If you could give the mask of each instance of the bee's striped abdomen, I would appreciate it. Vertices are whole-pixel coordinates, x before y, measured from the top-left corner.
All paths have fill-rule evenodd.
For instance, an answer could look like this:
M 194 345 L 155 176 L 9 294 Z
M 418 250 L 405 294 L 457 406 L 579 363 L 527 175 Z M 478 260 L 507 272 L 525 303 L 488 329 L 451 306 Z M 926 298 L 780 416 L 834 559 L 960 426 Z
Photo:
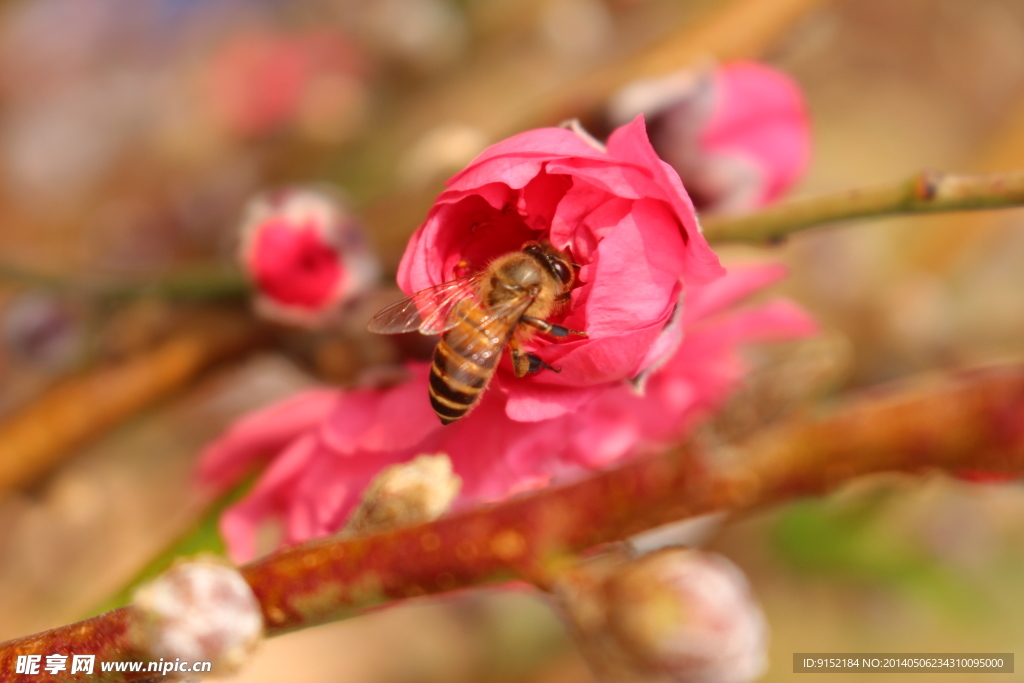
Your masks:
M 444 334 L 434 352 L 431 370 L 429 392 L 432 406 L 442 423 L 449 424 L 463 416 L 473 407 L 486 387 L 494 373 L 502 352 L 509 339 L 512 327 L 508 322 L 487 318 L 480 308 L 472 305 L 457 306 L 452 315 L 458 316 L 458 324 Z

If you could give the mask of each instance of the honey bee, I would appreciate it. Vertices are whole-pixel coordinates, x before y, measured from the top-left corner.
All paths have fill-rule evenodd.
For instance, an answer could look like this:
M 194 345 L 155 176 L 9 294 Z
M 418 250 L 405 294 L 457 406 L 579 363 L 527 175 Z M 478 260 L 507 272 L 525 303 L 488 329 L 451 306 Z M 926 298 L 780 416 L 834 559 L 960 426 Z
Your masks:
M 532 352 L 524 352 L 521 345 L 538 330 L 556 337 L 587 334 L 545 321 L 569 296 L 577 268 L 564 253 L 546 242 L 528 242 L 521 250 L 497 257 L 483 271 L 419 291 L 408 298 L 386 308 L 373 317 L 368 326 L 370 332 L 393 334 L 415 331 L 430 335 L 443 335 L 434 352 L 430 373 L 429 394 L 432 408 L 446 426 L 468 413 L 477 402 L 493 376 L 506 345 L 510 349 L 514 372 L 519 377 L 544 369 L 559 372 Z

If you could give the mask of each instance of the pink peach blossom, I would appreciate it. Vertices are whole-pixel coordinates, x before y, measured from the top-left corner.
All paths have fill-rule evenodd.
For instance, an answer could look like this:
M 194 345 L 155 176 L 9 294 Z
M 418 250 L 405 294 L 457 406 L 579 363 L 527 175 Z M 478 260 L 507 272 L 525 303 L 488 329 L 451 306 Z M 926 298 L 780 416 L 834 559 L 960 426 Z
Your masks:
M 564 415 L 622 380 L 633 378 L 658 359 L 649 353 L 672 318 L 684 289 L 720 278 L 723 270 L 699 229 L 694 209 L 676 173 L 658 158 L 647 137 L 642 116 L 612 133 L 605 150 L 573 131 L 558 127 L 525 132 L 488 148 L 451 180 L 409 243 L 398 272 L 398 285 L 409 294 L 482 269 L 496 256 L 520 249 L 526 241 L 545 239 L 567 252 L 580 267 L 576 286 L 560 322 L 570 328 L 585 331 L 588 336 L 557 341 L 536 337 L 527 346 L 545 361 L 562 369 L 560 373 L 544 372 L 517 379 L 507 366 L 500 368 L 489 393 L 497 388 L 508 396 L 506 411 L 514 420 L 533 421 Z
M 270 458 L 270 464 L 247 497 L 224 513 L 220 525 L 234 559 L 241 562 L 255 556 L 255 531 L 268 520 L 283 520 L 285 541 L 291 543 L 332 533 L 342 526 L 364 487 L 383 467 L 426 453 L 447 453 L 463 483 L 458 505 L 498 500 L 517 492 L 538 487 L 678 442 L 700 416 L 715 410 L 742 379 L 745 370 L 739 351 L 743 345 L 762 340 L 786 339 L 813 333 L 816 325 L 795 305 L 777 300 L 746 308 L 735 308 L 735 303 L 785 275 L 780 266 L 756 266 L 688 289 L 686 310 L 678 322 L 683 331 L 681 344 L 647 379 L 642 395 L 624 382 L 606 388 L 578 409 L 547 419 L 521 422 L 509 417 L 510 394 L 488 391 L 472 414 L 448 426 L 440 426 L 427 399 L 428 365 L 410 364 L 408 380 L 392 386 L 306 393 L 243 419 L 201 455 L 199 479 L 222 489 L 240 478 L 244 472 Z
M 256 289 L 256 309 L 264 316 L 285 323 L 312 326 L 329 320 L 343 305 L 376 283 L 379 268 L 359 225 L 343 210 L 340 201 L 322 191 L 293 187 L 258 197 L 250 203 L 242 230 L 239 258 Z
M 652 143 L 660 155 L 677 170 L 699 211 L 720 212 L 747 211 L 773 202 L 803 177 L 810 160 L 810 128 L 807 107 L 800 87 L 788 76 L 766 65 L 743 61 L 726 64 L 712 70 L 690 70 L 632 84 L 615 97 L 610 108 L 612 119 L 625 120 L 643 111 L 649 117 Z

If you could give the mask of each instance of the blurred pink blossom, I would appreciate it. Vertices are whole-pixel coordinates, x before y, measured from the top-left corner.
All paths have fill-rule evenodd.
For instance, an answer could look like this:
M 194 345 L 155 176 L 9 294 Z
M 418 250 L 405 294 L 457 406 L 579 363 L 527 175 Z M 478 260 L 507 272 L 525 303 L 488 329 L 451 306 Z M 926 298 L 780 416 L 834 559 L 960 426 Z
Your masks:
M 717 68 L 677 72 L 665 77 L 634 83 L 618 94 L 610 107 L 610 116 L 615 121 L 627 120 L 639 113 L 646 113 L 650 122 L 651 142 L 662 157 L 678 171 L 699 212 L 739 212 L 754 209 L 776 200 L 802 178 L 809 164 L 811 147 L 809 115 L 802 91 L 790 77 L 768 66 L 753 62 L 733 62 Z
M 426 219 L 411 239 L 398 271 L 398 284 L 408 295 L 483 269 L 492 258 L 521 248 L 526 241 L 547 239 L 581 266 L 569 303 L 554 321 L 587 333 L 588 337 L 552 341 L 538 336 L 529 341 L 526 348 L 562 370 L 516 378 L 508 365 L 500 366 L 488 393 L 503 392 L 508 416 L 517 421 L 543 420 L 568 413 L 623 380 L 634 378 L 655 362 L 672 348 L 661 340 L 685 289 L 718 279 L 724 271 L 699 230 L 694 209 L 676 173 L 659 158 L 649 143 L 642 116 L 611 134 L 606 149 L 581 134 L 565 128 L 546 128 L 526 132 L 489 147 L 449 181 Z
M 738 352 L 743 345 L 758 341 L 794 338 L 815 332 L 815 324 L 800 308 L 779 299 L 751 307 L 737 308 L 733 305 L 785 275 L 781 266 L 762 266 L 738 269 L 724 277 L 688 288 L 686 308 L 678 323 L 683 340 L 665 362 L 652 371 L 641 394 L 624 382 L 606 389 L 573 412 L 525 423 L 509 418 L 506 393 L 488 391 L 475 411 L 450 426 L 440 426 L 428 400 L 428 364 L 410 364 L 408 379 L 392 386 L 308 392 L 242 419 L 200 456 L 199 480 L 218 489 L 229 487 L 251 468 L 269 460 L 268 467 L 247 497 L 227 510 L 220 525 L 233 559 L 242 562 L 255 556 L 257 529 L 270 520 L 283 521 L 285 542 L 292 543 L 338 531 L 366 485 L 383 467 L 426 453 L 447 453 L 463 485 L 457 505 L 501 499 L 520 491 L 536 488 L 677 442 L 699 417 L 719 407 L 741 380 L 746 369 Z
M 328 321 L 346 303 L 376 284 L 379 267 L 359 224 L 345 212 L 339 201 L 324 192 L 308 189 L 292 188 L 255 198 L 249 206 L 242 230 L 239 259 L 257 289 L 256 308 L 263 316 L 287 323 L 309 326 Z
M 361 107 L 365 66 L 361 57 L 343 34 L 324 29 L 292 34 L 263 31 L 250 31 L 234 37 L 211 57 L 211 64 L 205 76 L 206 98 L 216 120 L 228 131 L 240 137 L 265 135 L 273 133 L 304 115 L 307 106 L 324 106 L 326 102 L 321 96 L 326 88 L 345 92 L 343 101 L 329 103 L 331 107 Z M 341 118 L 345 113 L 337 110 L 335 118 Z

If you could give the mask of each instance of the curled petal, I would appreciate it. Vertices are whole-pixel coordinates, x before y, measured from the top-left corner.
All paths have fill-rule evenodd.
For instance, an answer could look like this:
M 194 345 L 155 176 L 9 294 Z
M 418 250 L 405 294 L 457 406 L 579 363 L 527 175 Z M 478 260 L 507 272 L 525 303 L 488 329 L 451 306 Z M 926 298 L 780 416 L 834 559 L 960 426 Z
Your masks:
M 724 272 L 718 258 L 701 234 L 693 204 L 677 172 L 659 157 L 644 132 L 644 119 L 641 114 L 631 123 L 614 132 L 608 142 L 609 153 L 629 161 L 647 164 L 651 167 L 655 178 L 670 189 L 666 194 L 669 200 L 682 219 L 684 234 L 688 247 L 685 275 L 695 284 L 704 284 L 722 276 Z

